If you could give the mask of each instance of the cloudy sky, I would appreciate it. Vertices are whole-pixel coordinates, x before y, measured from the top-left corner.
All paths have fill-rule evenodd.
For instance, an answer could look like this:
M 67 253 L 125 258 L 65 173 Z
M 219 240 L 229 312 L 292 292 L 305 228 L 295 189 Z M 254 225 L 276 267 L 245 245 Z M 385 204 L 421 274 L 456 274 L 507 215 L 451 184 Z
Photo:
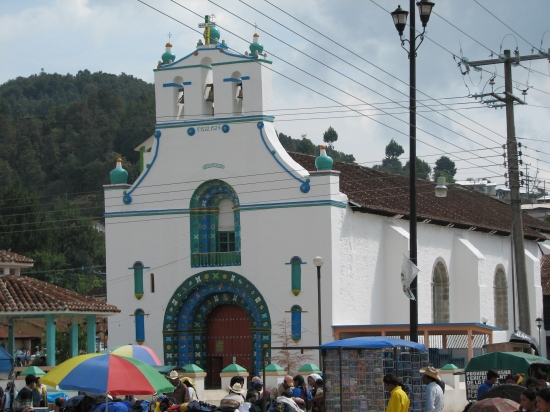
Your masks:
M 118 74 L 127 73 L 151 83 L 170 31 L 176 57 L 182 57 L 192 51 L 200 35 L 198 25 L 205 14 L 213 14 L 229 47 L 242 53 L 247 50 L 257 22 L 260 40 L 273 63 L 274 112 L 277 130 L 296 138 L 305 135 L 319 145 L 324 131 L 331 125 L 340 135 L 334 148 L 355 155 L 358 162 L 367 165 L 379 163 L 384 156 L 385 145 L 393 138 L 405 148 L 403 163 L 408 155 L 408 59 L 389 14 L 401 2 L 404 9 L 410 9 L 404 0 L 299 0 L 115 0 L 0 0 L 0 84 L 20 76 L 28 76 L 41 71 L 74 74 L 83 69 Z M 502 149 L 506 134 L 505 110 L 490 108 L 469 96 L 490 91 L 489 79 L 495 73 L 495 91 L 503 91 L 503 65 L 486 66 L 484 71 L 462 75 L 453 56 L 463 56 L 473 60 L 495 57 L 505 49 L 519 49 L 520 55 L 530 55 L 532 47 L 550 49 L 550 27 L 547 23 L 550 7 L 549 0 L 512 1 L 508 0 L 438 0 L 428 26 L 427 37 L 418 50 L 417 66 L 418 110 L 418 155 L 432 165 L 444 153 L 457 162 L 459 179 L 486 177 L 504 184 Z M 515 94 L 520 96 L 528 84 L 527 105 L 516 107 L 516 135 L 522 139 L 524 164 L 530 164 L 529 173 L 550 184 L 550 151 L 546 119 L 550 114 L 550 69 L 548 59 L 524 63 L 513 69 Z

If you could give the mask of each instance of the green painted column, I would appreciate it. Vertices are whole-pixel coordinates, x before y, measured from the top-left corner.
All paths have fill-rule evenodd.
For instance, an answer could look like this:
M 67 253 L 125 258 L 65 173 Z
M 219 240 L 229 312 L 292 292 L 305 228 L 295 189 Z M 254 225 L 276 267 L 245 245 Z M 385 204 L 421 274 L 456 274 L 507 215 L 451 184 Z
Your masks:
M 94 315 L 88 315 L 87 318 L 87 353 L 96 353 L 96 316 Z
M 56 366 L 56 343 L 55 345 L 56 339 L 56 330 L 54 322 L 54 315 L 46 315 L 46 338 L 47 354 L 46 352 L 47 358 L 47 366 Z
M 76 323 L 73 323 L 71 329 L 70 337 L 71 347 L 71 357 L 75 357 L 78 356 L 78 326 L 80 326 Z
M 10 318 L 8 328 L 8 351 L 12 357 L 13 356 L 14 356 L 16 348 L 15 347 L 15 329 L 14 320 Z

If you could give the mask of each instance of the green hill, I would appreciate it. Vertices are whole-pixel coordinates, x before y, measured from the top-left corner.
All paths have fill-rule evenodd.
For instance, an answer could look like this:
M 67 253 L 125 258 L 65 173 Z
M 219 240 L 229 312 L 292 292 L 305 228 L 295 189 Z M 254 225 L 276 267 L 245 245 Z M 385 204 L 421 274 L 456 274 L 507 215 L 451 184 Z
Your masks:
M 6 100 L 10 107 L 11 116 L 25 116 L 31 115 L 44 116 L 50 116 L 50 108 L 61 105 L 68 105 L 72 103 L 85 100 L 89 95 L 102 89 L 118 95 L 125 101 L 129 101 L 144 93 L 150 93 L 154 91 L 153 85 L 127 74 L 116 75 L 99 72 L 91 73 L 87 70 L 83 70 L 74 75 L 48 74 L 42 71 L 39 75 L 33 75 L 27 78 L 19 77 L 0 85 L 0 96 Z

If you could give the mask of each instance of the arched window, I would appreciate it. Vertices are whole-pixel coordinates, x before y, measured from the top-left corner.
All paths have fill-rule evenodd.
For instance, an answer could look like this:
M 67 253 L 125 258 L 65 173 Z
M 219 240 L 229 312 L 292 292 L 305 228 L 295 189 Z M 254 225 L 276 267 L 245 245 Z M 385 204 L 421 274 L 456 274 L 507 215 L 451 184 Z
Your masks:
M 191 199 L 190 208 L 191 246 L 191 267 L 240 266 L 241 262 L 240 220 L 239 203 L 238 197 L 231 186 L 220 180 L 211 180 L 200 185 L 195 191 Z
M 145 338 L 145 334 L 144 321 L 145 314 L 143 310 L 141 309 L 136 309 L 134 313 L 135 319 L 135 338 L 136 342 L 140 344 L 144 342 Z
M 301 329 L 302 331 L 301 322 L 302 309 L 299 305 L 294 305 L 291 309 L 291 336 L 294 341 L 299 341 L 301 338 Z
M 449 279 L 446 267 L 445 267 L 444 263 L 439 261 L 434 265 L 432 280 L 432 300 L 433 322 L 436 323 L 450 323 L 449 300 Z
M 300 257 L 294 256 L 290 259 L 291 271 L 291 289 L 294 295 L 296 296 L 300 293 L 301 289 L 301 266 L 303 263 Z
M 508 306 L 507 283 L 506 275 L 504 270 L 502 267 L 498 267 L 495 273 L 494 280 L 494 310 L 495 314 L 494 316 L 495 326 L 507 330 L 508 328 Z

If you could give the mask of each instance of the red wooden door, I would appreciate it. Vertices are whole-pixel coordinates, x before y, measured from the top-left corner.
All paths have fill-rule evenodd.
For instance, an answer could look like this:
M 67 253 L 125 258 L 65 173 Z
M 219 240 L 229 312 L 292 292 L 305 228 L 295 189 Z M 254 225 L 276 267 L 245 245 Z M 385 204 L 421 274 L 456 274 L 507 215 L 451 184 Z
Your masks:
M 234 362 L 245 368 L 250 374 L 252 371 L 252 353 L 253 345 L 251 329 L 251 322 L 246 312 L 240 306 L 230 304 L 218 306 L 212 310 L 207 320 L 208 329 L 207 342 L 209 386 L 211 387 L 220 385 L 219 371 L 215 371 L 220 360 L 212 358 L 222 358 L 222 369 Z M 217 377 L 212 376 L 217 373 Z

